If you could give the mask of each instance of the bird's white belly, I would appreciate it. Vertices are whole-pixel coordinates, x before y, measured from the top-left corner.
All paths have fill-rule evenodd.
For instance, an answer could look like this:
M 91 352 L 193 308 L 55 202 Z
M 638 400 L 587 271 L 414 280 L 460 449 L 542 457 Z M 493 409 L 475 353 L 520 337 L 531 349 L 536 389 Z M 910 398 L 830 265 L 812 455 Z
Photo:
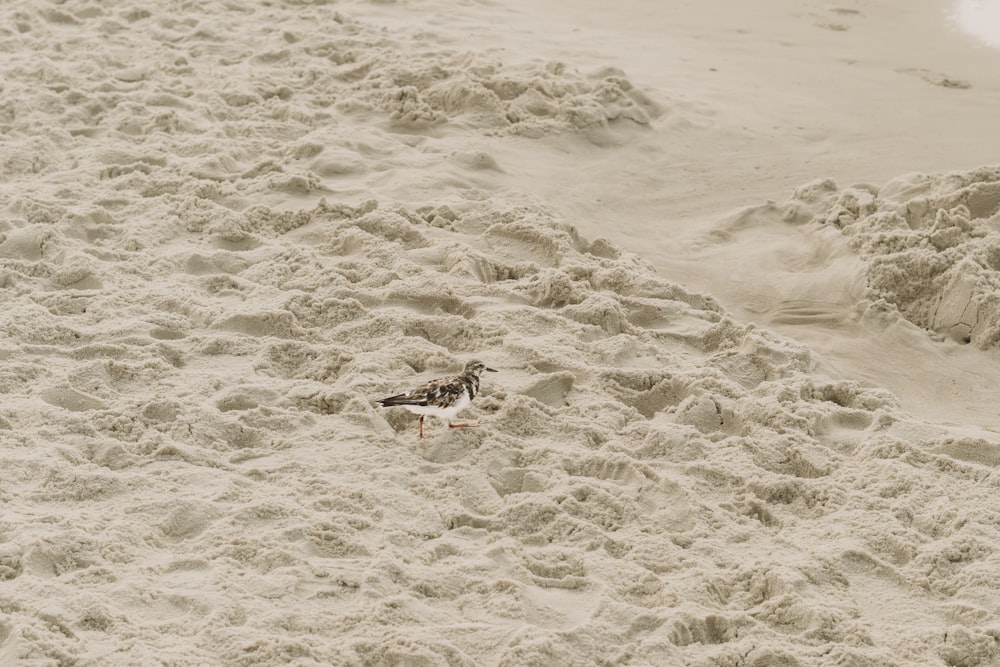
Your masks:
M 454 404 L 445 408 L 441 407 L 429 406 L 404 405 L 404 407 L 412 413 L 420 415 L 432 416 L 448 420 L 452 419 L 471 402 L 467 392 L 463 392 Z

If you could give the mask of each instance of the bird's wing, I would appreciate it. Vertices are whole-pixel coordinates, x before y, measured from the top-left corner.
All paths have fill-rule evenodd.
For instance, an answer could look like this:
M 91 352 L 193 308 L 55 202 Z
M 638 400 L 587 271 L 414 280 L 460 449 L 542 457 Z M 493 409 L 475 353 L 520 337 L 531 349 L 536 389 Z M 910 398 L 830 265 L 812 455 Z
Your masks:
M 465 390 L 465 385 L 461 380 L 461 376 L 454 376 L 430 381 L 405 393 L 381 399 L 376 402 L 385 407 L 411 405 L 441 407 L 449 407 L 460 397 Z
M 427 389 L 426 396 L 426 404 L 437 407 L 448 407 L 453 405 L 466 390 L 465 384 L 461 381 L 460 377 L 453 377 L 426 384 Z
M 440 379 L 436 380 L 432 380 L 401 394 L 396 395 L 375 401 L 384 406 L 415 405 L 426 406 L 432 396 L 437 394 L 438 386 L 447 379 Z

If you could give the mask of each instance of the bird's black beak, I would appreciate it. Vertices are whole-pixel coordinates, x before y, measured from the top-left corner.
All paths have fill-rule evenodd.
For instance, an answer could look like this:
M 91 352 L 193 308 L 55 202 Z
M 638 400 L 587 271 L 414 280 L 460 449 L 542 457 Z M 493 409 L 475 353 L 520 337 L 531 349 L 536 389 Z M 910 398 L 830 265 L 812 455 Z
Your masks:
M 488 367 L 487 367 L 483 370 L 487 371 L 492 372 L 497 372 L 496 370 Z

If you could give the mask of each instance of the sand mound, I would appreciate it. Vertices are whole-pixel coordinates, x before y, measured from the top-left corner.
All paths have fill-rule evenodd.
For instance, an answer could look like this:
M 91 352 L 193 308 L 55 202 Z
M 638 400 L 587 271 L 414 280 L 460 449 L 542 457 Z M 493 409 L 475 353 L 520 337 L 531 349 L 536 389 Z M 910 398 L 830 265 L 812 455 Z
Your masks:
M 538 63 L 509 67 L 497 59 L 480 61 L 470 54 L 436 55 L 421 62 L 400 55 L 399 61 L 364 67 L 366 74 L 350 88 L 352 98 L 339 106 L 348 113 L 366 104 L 388 113 L 395 127 L 410 129 L 428 129 L 440 123 L 457 123 L 491 132 L 539 137 L 551 132 L 601 130 L 614 121 L 625 120 L 646 126 L 659 112 L 656 104 L 632 85 L 621 71 L 608 68 L 586 76 L 577 74 L 560 62 Z
M 910 175 L 891 181 L 882 188 L 860 187 L 840 189 L 831 181 L 815 182 L 797 190 L 788 206 L 787 219 L 793 221 L 814 220 L 840 228 L 868 264 L 868 295 L 878 307 L 892 307 L 923 328 L 963 343 L 974 343 L 983 349 L 1000 345 L 1000 168 L 984 168 L 970 172 L 939 175 Z

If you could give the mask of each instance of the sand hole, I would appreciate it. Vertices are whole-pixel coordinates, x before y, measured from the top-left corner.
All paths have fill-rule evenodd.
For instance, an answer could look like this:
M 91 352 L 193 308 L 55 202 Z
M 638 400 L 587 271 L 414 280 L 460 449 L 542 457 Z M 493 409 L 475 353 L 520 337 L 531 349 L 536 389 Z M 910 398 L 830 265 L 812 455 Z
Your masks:
M 572 389 L 576 376 L 568 372 L 551 374 L 537 381 L 521 392 L 548 406 L 558 408 L 566 404 L 566 398 Z
M 187 336 L 184 332 L 163 327 L 154 327 L 149 331 L 149 335 L 153 338 L 159 340 L 177 340 L 185 338 Z

